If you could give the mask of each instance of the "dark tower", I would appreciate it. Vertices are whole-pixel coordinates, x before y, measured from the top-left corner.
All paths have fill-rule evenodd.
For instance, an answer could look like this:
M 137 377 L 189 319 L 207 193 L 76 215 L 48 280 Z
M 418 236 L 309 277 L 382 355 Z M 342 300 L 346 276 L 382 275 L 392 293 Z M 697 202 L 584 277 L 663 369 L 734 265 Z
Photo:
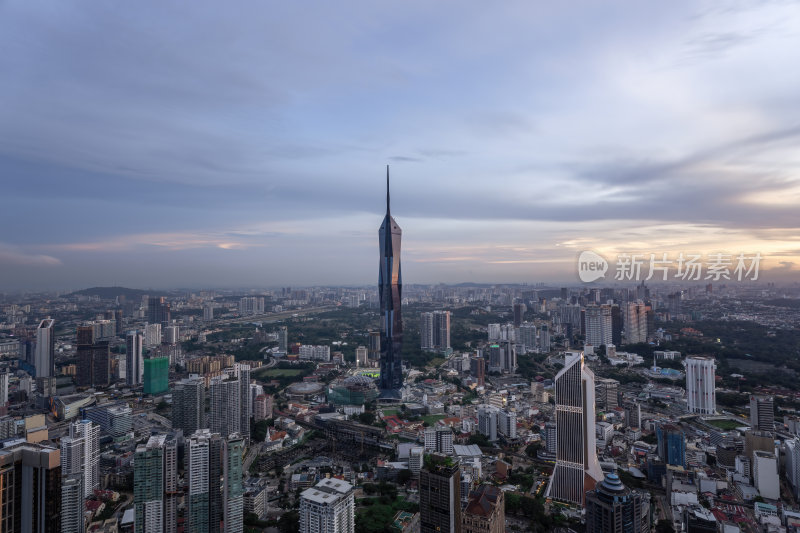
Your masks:
M 389 182 L 389 168 L 387 164 L 387 203 L 386 214 L 379 231 L 380 260 L 379 271 L 379 290 L 381 317 L 380 387 L 382 400 L 401 399 L 401 390 L 403 383 L 401 355 L 402 347 L 402 331 L 401 300 L 402 284 L 400 258 L 402 231 L 390 213 Z

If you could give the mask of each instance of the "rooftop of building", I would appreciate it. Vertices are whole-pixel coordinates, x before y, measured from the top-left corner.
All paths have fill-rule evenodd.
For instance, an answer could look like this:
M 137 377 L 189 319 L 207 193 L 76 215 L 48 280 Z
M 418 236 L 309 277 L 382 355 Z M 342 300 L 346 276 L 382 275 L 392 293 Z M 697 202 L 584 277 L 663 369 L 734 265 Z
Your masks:
M 305 490 L 301 495 L 303 499 L 322 504 L 332 503 L 337 501 L 352 491 L 353 487 L 350 483 L 336 478 L 327 478 L 322 480 L 313 487 Z

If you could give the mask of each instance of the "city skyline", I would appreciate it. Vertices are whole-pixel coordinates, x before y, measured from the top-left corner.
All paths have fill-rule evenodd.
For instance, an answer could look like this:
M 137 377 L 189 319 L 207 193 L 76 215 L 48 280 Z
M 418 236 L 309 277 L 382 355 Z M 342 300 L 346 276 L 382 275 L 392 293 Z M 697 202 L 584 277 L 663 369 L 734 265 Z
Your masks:
M 562 7 L 513 3 L 482 12 L 477 4 L 452 8 L 406 3 L 402 11 L 366 3 L 345 12 L 338 6 L 318 6 L 313 18 L 303 6 L 267 5 L 235 10 L 205 3 L 188 13 L 175 5 L 154 4 L 113 9 L 98 3 L 75 10 L 58 3 L 5 3 L 0 6 L 0 42 L 8 52 L 1 60 L 0 97 L 9 105 L 2 111 L 0 161 L 8 218 L 16 228 L 0 240 L 1 290 L 75 288 L 112 285 L 143 287 L 368 284 L 372 278 L 372 235 L 382 164 L 393 165 L 396 209 L 404 213 L 406 278 L 408 282 L 573 282 L 576 255 L 587 248 L 603 254 L 726 251 L 764 254 L 763 280 L 786 281 L 796 275 L 800 257 L 795 208 L 800 192 L 792 147 L 800 135 L 800 111 L 793 101 L 798 74 L 785 68 L 798 44 L 797 4 L 686 3 L 657 6 L 622 2 L 606 6 L 584 4 L 580 14 Z

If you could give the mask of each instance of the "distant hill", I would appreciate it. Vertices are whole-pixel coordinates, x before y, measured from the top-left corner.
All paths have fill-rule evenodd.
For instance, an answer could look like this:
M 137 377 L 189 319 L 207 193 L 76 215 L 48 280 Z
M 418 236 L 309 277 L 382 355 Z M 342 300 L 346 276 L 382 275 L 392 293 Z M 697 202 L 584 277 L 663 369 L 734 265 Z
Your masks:
M 88 296 L 96 296 L 102 299 L 107 299 L 111 300 L 116 298 L 119 296 L 124 296 L 128 300 L 139 300 L 143 295 L 152 294 L 156 294 L 152 291 L 147 291 L 139 289 L 134 289 L 123 287 L 93 287 L 73 292 L 68 296 L 75 296 L 79 295 Z

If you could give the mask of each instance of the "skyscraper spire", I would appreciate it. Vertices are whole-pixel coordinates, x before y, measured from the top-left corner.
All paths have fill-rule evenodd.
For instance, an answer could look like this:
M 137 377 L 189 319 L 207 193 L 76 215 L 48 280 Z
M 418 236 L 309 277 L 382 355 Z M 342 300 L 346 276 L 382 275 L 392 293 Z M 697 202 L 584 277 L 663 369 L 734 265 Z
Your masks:
M 387 215 L 390 215 L 390 204 L 389 183 L 389 166 L 387 163 L 387 169 L 386 167 L 387 173 L 387 177 L 386 175 L 387 183 L 387 212 L 386 210 Z

